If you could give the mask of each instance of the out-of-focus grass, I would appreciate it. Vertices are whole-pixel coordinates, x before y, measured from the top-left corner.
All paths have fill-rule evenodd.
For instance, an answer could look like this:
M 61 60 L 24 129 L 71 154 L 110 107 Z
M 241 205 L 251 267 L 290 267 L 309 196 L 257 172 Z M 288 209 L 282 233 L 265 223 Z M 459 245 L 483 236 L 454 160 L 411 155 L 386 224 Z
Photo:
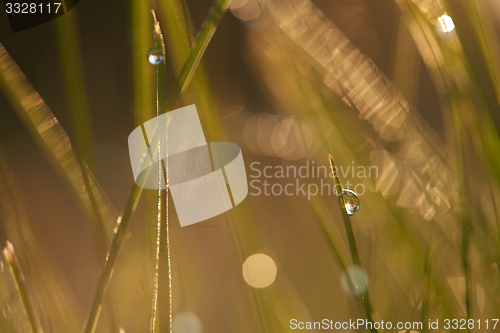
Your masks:
M 20 260 L 29 271 L 27 277 L 32 288 L 24 292 L 31 292 L 35 296 L 33 301 L 27 300 L 25 301 L 35 304 L 37 309 L 44 307 L 52 309 L 43 314 L 43 318 L 51 323 L 51 329 L 61 331 L 74 331 L 78 327 L 75 314 L 71 306 L 71 299 L 68 288 L 57 274 L 59 270 L 46 258 L 33 230 L 33 226 L 27 216 L 28 209 L 16 178 L 3 151 L 0 148 L 0 210 L 4 229 L 10 242 L 16 246 Z M 10 291 L 7 287 L 4 292 L 8 293 Z M 12 325 L 20 325 L 17 321 Z M 43 313 L 38 312 L 38 317 Z
M 191 53 L 191 49 L 196 45 L 193 45 L 194 41 L 203 41 L 197 36 L 193 35 L 191 17 L 184 0 L 162 0 L 158 2 L 160 12 L 159 15 L 165 27 L 165 39 L 167 50 L 167 55 L 172 66 L 173 71 L 178 77 L 181 73 Z M 223 140 L 223 133 L 219 119 L 219 112 L 215 106 L 209 82 L 202 62 L 197 65 L 197 70 L 192 73 L 192 82 L 190 85 L 189 94 L 185 94 L 182 98 L 185 105 L 196 103 L 201 121 L 205 126 L 205 131 L 206 135 L 214 140 Z M 175 109 L 176 105 L 169 105 L 170 110 Z M 209 30 L 206 30 L 207 35 L 213 33 Z M 201 44 L 197 46 L 201 49 L 205 46 Z M 195 57 L 189 61 L 199 61 Z M 228 1 L 223 5 L 228 6 L 230 2 Z M 216 10 L 222 11 L 227 9 L 220 8 Z
M 3 257 L 7 265 L 9 270 L 18 294 L 20 296 L 22 305 L 26 315 L 29 326 L 29 330 L 34 333 L 43 332 L 40 325 L 39 321 L 35 313 L 32 302 L 30 298 L 28 290 L 22 270 L 19 262 L 16 256 L 12 243 L 8 242 L 6 246 L 2 251 Z
M 412 104 L 417 98 L 413 94 L 419 74 L 417 70 L 403 72 L 408 39 L 397 38 L 394 84 L 348 40 L 346 36 L 308 0 L 277 0 L 267 2 L 258 21 L 249 24 L 249 47 L 257 79 L 276 110 L 286 110 L 283 115 L 307 119 L 320 138 L 319 150 L 307 157 L 326 156 L 327 151 L 333 152 L 341 164 L 378 165 L 381 175 L 379 179 L 365 181 L 368 192 L 363 198 L 360 212 L 352 219 L 361 247 L 352 253 L 353 239 L 338 232 L 341 217 L 331 198 L 314 198 L 302 207 L 313 220 L 311 225 L 324 233 L 341 271 L 347 271 L 349 266 L 346 244 L 350 244 L 354 265 L 362 261 L 370 278 L 373 314 L 369 302 L 365 304 L 366 317 L 395 321 L 407 318 L 418 320 L 467 317 L 481 319 L 498 314 L 500 309 L 498 277 L 489 270 L 500 258 L 497 199 L 500 183 L 499 94 L 497 54 L 499 47 L 485 7 L 477 0 L 397 0 L 402 12 L 401 32 L 408 27 L 441 99 L 446 136 L 444 141 L 428 127 Z M 75 129 L 74 151 L 66 134 L 4 49 L 0 47 L 0 80 L 3 90 L 42 149 L 64 176 L 91 218 L 109 222 L 112 210 L 83 159 L 92 151 L 81 68 L 74 51 L 78 49 L 77 39 L 71 29 L 63 30 L 70 23 L 60 20 L 61 53 Z M 196 102 L 207 139 L 221 139 L 226 135 L 211 92 L 209 80 L 200 61 L 229 4 L 228 0 L 217 0 L 197 36 L 193 36 L 191 18 L 186 3 L 174 0 L 160 0 L 156 5 L 166 39 L 165 54 L 177 78 L 173 87 L 166 87 L 167 61 L 158 66 L 158 114 L 174 109 L 180 100 L 185 104 Z M 267 289 L 246 291 L 245 301 L 252 313 L 248 315 L 263 332 L 286 332 L 291 317 L 307 321 L 314 317 L 284 273 L 280 270 L 280 283 Z M 155 116 L 153 78 L 154 69 L 146 60 L 146 52 L 152 44 L 152 22 L 147 1 L 135 0 L 131 2 L 134 89 L 134 118 L 137 125 Z M 128 306 L 114 303 L 113 293 L 107 293 L 120 251 L 143 190 L 134 185 L 117 223 L 86 324 L 86 333 L 97 329 L 101 307 Z M 170 305 L 170 265 L 166 243 L 168 211 L 163 211 L 168 202 L 168 194 L 163 190 L 158 197 L 161 211 L 157 212 L 158 206 L 141 215 L 140 220 L 154 220 L 153 215 L 161 216 L 158 232 L 158 308 L 154 307 L 153 323 L 156 331 L 171 330 L 172 309 Z M 226 215 L 231 237 L 239 262 L 262 248 L 259 233 L 254 226 L 256 211 L 247 200 Z M 8 236 L 20 251 L 20 266 L 27 266 L 27 277 L 41 270 L 48 290 L 57 290 L 56 278 L 43 270 L 30 259 L 42 256 L 34 245 L 17 245 L 21 238 L 34 239 L 26 221 L 7 224 Z M 176 252 L 189 253 L 189 245 L 180 244 L 173 251 L 172 274 L 197 271 L 184 263 Z M 436 31 L 436 21 L 446 12 L 455 20 L 456 30 L 442 35 Z M 129 293 L 127 283 L 145 272 L 133 267 L 112 287 Z M 38 304 L 45 291 L 33 294 L 34 314 L 45 308 L 58 313 L 69 305 Z M 73 318 L 54 326 L 42 321 L 42 327 L 65 327 L 57 331 L 75 331 Z M 143 249 L 126 252 L 131 262 L 142 263 Z M 179 295 L 188 308 L 201 307 L 194 296 Z M 27 279 L 27 288 L 13 302 L 27 303 L 31 280 Z M 155 247 L 151 231 L 145 230 L 146 237 L 137 244 Z M 0 316 L 0 326 L 14 332 L 13 321 Z M 21 316 L 35 330 L 39 329 L 32 315 Z M 188 291 L 191 282 L 179 279 L 179 290 Z M 486 305 L 480 306 L 480 288 L 486 292 Z M 449 282 L 455 278 L 465 282 L 462 287 Z M 406 77 L 410 82 L 398 89 Z M 360 316 L 353 310 L 350 317 Z M 168 101 L 164 95 L 171 90 Z
M 39 95 L 30 84 L 24 75 L 0 43 L 0 86 L 20 118 L 40 148 L 58 171 L 63 175 L 73 192 L 88 215 L 91 221 L 100 221 L 91 202 L 90 192 L 94 196 L 97 207 L 103 220 L 108 220 L 114 213 L 109 203 L 86 164 L 79 164 L 79 160 L 66 133 L 55 117 Z M 96 222 L 96 229 L 100 228 Z M 87 182 L 83 179 L 89 178 Z

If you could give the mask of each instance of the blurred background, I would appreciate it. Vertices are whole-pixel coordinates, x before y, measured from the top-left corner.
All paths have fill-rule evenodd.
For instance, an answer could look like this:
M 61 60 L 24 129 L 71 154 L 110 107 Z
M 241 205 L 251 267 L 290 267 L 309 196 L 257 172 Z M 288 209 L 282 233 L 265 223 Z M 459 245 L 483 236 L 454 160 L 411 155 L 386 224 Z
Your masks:
M 289 332 L 291 318 L 300 321 L 344 321 L 367 316 L 358 296 L 369 294 L 373 319 L 395 322 L 450 318 L 492 319 L 500 316 L 498 269 L 500 242 L 497 207 L 500 173 L 498 157 L 500 118 L 499 87 L 497 79 L 499 56 L 500 6 L 495 0 L 378 0 L 279 1 L 233 0 L 219 25 L 188 90 L 176 105 L 197 104 L 207 141 L 232 141 L 241 147 L 250 185 L 248 198 L 233 210 L 198 224 L 181 229 L 170 197 L 169 218 L 174 332 Z M 0 42 L 8 54 L 0 63 L 0 165 L 0 242 L 13 242 L 38 324 L 47 332 L 76 332 L 84 326 L 113 231 L 134 183 L 126 141 L 133 128 L 155 116 L 155 67 L 147 62 L 147 51 L 154 45 L 151 9 L 156 9 L 166 42 L 167 92 L 172 88 L 194 39 L 213 3 L 206 1 L 108 1 L 82 0 L 71 12 L 52 22 L 13 34 L 5 13 L 0 10 Z M 128 226 L 98 322 L 97 332 L 147 332 L 150 328 L 154 290 L 157 228 L 157 191 L 145 190 Z M 315 174 L 279 177 L 274 172 L 288 168 L 328 166 L 328 153 L 333 155 L 342 185 L 349 182 L 360 197 L 360 209 L 351 219 L 361 264 L 353 266 L 341 211 L 334 193 L 285 195 L 270 191 L 291 184 L 293 191 L 303 183 L 306 190 L 334 184 L 332 177 Z M 31 329 L 7 268 L 2 265 L 1 326 L 7 332 L 25 332 Z M 73 150 L 78 164 L 87 163 L 92 184 L 99 185 L 97 203 L 101 217 L 93 217 L 81 178 L 71 176 L 72 165 L 61 154 Z M 157 315 L 161 332 L 168 332 L 168 278 L 160 268 Z M 369 282 L 353 294 L 345 278 L 355 269 Z M 261 173 L 266 166 L 274 176 L 267 178 Z M 370 167 L 376 171 L 367 175 L 359 172 Z M 29 98 L 32 87 L 40 96 Z M 16 83 L 22 72 L 27 80 Z M 271 185 L 265 195 L 264 180 Z

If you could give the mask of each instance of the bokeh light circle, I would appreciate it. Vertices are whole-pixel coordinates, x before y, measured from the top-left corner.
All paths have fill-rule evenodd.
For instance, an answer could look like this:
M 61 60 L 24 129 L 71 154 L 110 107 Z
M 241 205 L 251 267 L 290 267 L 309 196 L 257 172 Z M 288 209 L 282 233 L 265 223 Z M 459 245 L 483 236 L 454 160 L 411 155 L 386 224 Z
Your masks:
M 341 278 L 341 285 L 344 291 L 349 294 L 353 294 L 356 296 L 361 296 L 367 292 L 368 284 L 368 278 L 366 274 L 361 266 L 353 265 L 348 268 L 342 273 Z
M 264 254 L 258 253 L 260 254 L 255 254 L 247 258 L 243 265 L 243 276 L 246 282 L 251 286 L 255 288 L 263 288 L 267 287 L 273 283 L 276 277 L 277 273 L 277 266 L 272 258 Z
M 183 312 L 176 314 L 173 318 L 172 325 L 172 329 L 173 333 L 203 333 L 203 327 L 201 322 L 199 318 L 194 314 L 190 312 Z

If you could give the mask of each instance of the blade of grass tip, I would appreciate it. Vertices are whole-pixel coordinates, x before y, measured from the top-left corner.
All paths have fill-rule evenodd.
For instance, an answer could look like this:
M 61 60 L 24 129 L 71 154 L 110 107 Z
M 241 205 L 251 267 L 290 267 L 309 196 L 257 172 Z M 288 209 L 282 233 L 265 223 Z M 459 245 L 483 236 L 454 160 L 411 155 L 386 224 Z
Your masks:
M 157 242 L 156 265 L 153 302 L 153 311 L 150 329 L 151 333 L 163 331 L 164 323 L 168 323 L 168 331 L 172 333 L 172 290 L 170 252 L 168 209 L 168 184 L 166 189 L 161 189 L 161 181 L 163 177 L 166 185 L 168 182 L 168 163 L 161 159 L 161 147 L 158 152 L 159 154 L 159 182 L 158 199 L 157 232 Z M 163 59 L 157 66 L 157 116 L 165 112 L 166 102 L 166 53 L 164 40 L 160 25 L 156 17 L 156 13 L 152 11 L 154 23 L 154 35 L 155 47 L 162 49 Z M 162 143 L 162 138 L 158 138 L 158 145 Z M 162 295 L 169 295 L 166 297 L 160 297 L 160 291 Z M 164 233 L 166 237 L 161 237 Z
M 347 213 L 345 206 L 344 197 L 342 194 L 343 190 L 338 177 L 337 172 L 335 172 L 335 166 L 332 155 L 329 153 L 329 161 L 332 173 L 334 176 L 334 180 L 335 192 L 338 198 L 338 202 L 340 207 L 347 235 L 352 258 L 353 264 L 357 266 L 362 267 L 361 263 L 359 259 L 357 248 L 353 231 L 349 216 Z M 368 291 L 366 287 L 365 289 L 360 296 L 365 311 L 366 319 L 372 323 L 372 313 L 370 301 Z M 357 284 L 361 283 L 366 286 L 366 282 L 363 275 L 360 276 L 363 281 L 356 281 Z M 377 332 L 377 330 L 372 327 L 370 330 L 372 332 Z M 349 277 L 350 274 L 347 271 L 345 275 Z M 353 286 L 353 282 L 349 281 L 352 288 Z
M 159 9 L 159 13 L 163 23 L 162 28 L 168 52 L 167 54 L 175 76 L 179 75 L 194 44 L 195 38 L 191 16 L 187 7 L 186 1 L 182 0 L 162 0 L 158 2 Z M 204 131 L 206 135 L 216 141 L 223 141 L 224 133 L 221 126 L 219 113 L 215 105 L 211 90 L 203 64 L 201 62 L 198 66 L 189 86 L 189 101 L 183 101 L 191 104 L 191 100 L 196 102 L 201 122 L 204 124 Z
M 203 24 L 192 49 L 188 56 L 177 81 L 169 96 L 168 100 L 167 111 L 174 109 L 179 96 L 186 90 L 204 53 L 210 42 L 224 14 L 227 10 L 231 1 L 232 0 L 217 0 L 211 8 L 209 13 Z
M 122 244 L 125 232 L 134 211 L 142 194 L 142 188 L 134 184 L 126 203 L 123 213 L 117 220 L 117 224 L 115 228 L 115 234 L 113 238 L 103 266 L 89 314 L 88 318 L 85 325 L 84 332 L 89 333 L 94 332 L 98 320 L 103 298 L 112 276 L 113 268 L 117 255 Z M 189 81 L 196 69 L 212 37 L 215 32 L 222 17 L 229 5 L 229 0 L 220 0 L 215 2 L 205 21 L 199 33 L 195 46 L 190 53 L 181 74 L 177 80 L 168 100 L 166 104 L 165 112 L 171 110 L 176 103 L 181 94 L 187 88 Z
M 70 293 L 68 287 L 58 271 L 58 266 L 53 264 L 47 257 L 47 253 L 39 243 L 37 239 L 27 212 L 29 211 L 21 188 L 8 162 L 8 158 L 0 145 L 0 218 L 3 222 L 2 226 L 8 239 L 16 245 L 19 260 L 25 264 L 30 270 L 30 283 L 32 287 L 32 298 L 36 307 L 42 305 L 50 310 L 44 312 L 44 321 L 51 322 L 53 331 L 68 332 L 73 332 L 78 328 L 75 314 L 69 300 Z
M 29 294 L 21 268 L 21 267 L 15 253 L 13 245 L 7 240 L 6 246 L 3 250 L 2 254 L 9 268 L 9 270 L 18 293 L 22 302 L 23 307 L 26 313 L 30 327 L 31 333 L 41 333 L 43 332 L 37 318 L 30 299 Z

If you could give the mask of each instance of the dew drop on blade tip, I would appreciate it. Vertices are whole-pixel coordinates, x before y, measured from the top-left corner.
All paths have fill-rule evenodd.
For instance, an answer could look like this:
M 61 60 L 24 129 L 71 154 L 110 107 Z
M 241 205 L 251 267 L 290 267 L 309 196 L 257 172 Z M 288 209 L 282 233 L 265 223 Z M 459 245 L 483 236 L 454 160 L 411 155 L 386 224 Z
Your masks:
M 360 201 L 358 196 L 354 191 L 348 190 L 343 190 L 342 195 L 344 206 L 348 215 L 352 216 L 353 215 L 359 210 L 360 205 Z
M 153 47 L 149 49 L 148 54 L 148 60 L 152 65 L 156 65 L 160 64 L 163 60 L 163 50 L 157 47 Z

